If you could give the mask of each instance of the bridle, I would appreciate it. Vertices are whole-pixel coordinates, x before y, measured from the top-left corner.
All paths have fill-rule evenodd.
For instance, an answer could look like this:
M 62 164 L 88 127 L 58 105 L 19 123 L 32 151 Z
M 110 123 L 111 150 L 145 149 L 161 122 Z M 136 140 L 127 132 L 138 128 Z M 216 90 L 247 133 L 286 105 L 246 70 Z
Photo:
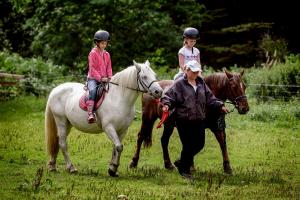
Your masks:
M 141 70 L 139 69 L 137 73 L 137 88 L 133 88 L 131 87 L 125 86 L 125 88 L 139 92 L 146 93 L 147 93 L 149 89 L 152 85 L 154 83 L 159 81 L 155 79 L 156 80 L 154 80 L 147 86 L 148 85 L 144 83 L 141 79 L 140 74 Z M 108 83 L 112 83 L 111 84 L 119 86 L 121 84 L 117 83 L 111 81 Z M 142 87 L 142 89 L 140 89 L 140 84 Z
M 233 112 L 235 108 L 238 108 L 239 102 L 244 99 L 247 99 L 247 96 L 245 95 L 241 95 L 233 99 L 229 98 L 228 97 L 229 101 L 226 101 L 226 103 L 233 104 L 234 106 L 232 110 L 229 111 L 232 112 Z M 234 80 L 234 77 L 232 77 L 228 79 L 227 84 L 227 92 L 229 89 L 229 82 L 232 80 Z

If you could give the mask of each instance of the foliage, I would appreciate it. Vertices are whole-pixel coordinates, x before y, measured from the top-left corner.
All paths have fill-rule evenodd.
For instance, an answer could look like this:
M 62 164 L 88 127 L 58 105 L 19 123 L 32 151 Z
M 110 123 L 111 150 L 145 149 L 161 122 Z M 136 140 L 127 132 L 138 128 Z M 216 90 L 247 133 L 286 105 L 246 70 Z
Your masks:
M 300 130 L 299 118 L 290 117 L 283 120 L 288 115 L 288 111 L 299 112 L 295 110 L 299 102 L 284 102 L 258 103 L 250 99 L 250 112 L 245 115 L 239 115 L 235 112 L 226 116 L 227 128 L 226 136 L 230 159 L 234 172 L 233 176 L 227 176 L 222 173 L 222 159 L 219 145 L 213 135 L 207 130 L 205 148 L 195 158 L 196 169 L 194 182 L 183 179 L 176 170 L 168 171 L 164 169 L 160 143 L 161 129 L 154 129 L 153 138 L 153 146 L 149 149 L 142 149 L 139 165 L 137 169 L 129 169 L 128 165 L 135 147 L 137 136 L 141 121 L 141 115 L 137 115 L 137 119 L 132 123 L 124 140 L 124 148 L 119 168 L 120 178 L 110 178 L 107 173 L 108 162 L 111 156 L 111 142 L 105 134 L 94 135 L 81 133 L 73 128 L 68 138 L 69 152 L 72 160 L 79 170 L 77 174 L 70 174 L 65 171 L 65 163 L 61 152 L 59 152 L 57 164 L 60 170 L 56 173 L 47 172 L 44 132 L 44 110 L 46 102 L 45 98 L 22 97 L 22 98 L 0 104 L 0 175 L 2 179 L 7 181 L 0 181 L 0 195 L 2 199 L 116 199 L 119 195 L 124 194 L 130 199 L 230 199 L 299 199 L 299 181 L 300 174 L 298 161 Z M 180 141 L 176 129 L 171 138 L 169 147 L 173 161 L 180 155 Z M 264 121 L 260 118 L 266 111 L 273 117 Z M 137 109 L 141 109 L 140 102 L 138 102 Z
M 295 52 L 300 49 L 297 45 L 298 36 L 294 20 L 293 11 L 289 12 L 290 15 L 285 15 L 287 20 L 280 20 L 277 14 L 283 10 L 283 6 L 292 10 L 298 8 L 291 3 L 285 4 L 273 3 L 271 10 L 268 2 L 260 2 L 260 6 L 251 0 L 241 2 L 235 1 L 226 2 L 217 0 L 178 0 L 174 1 L 158 0 L 154 1 L 110 0 L 66 1 L 52 0 L 47 1 L 43 0 L 2 0 L 0 4 L 0 51 L 7 50 L 18 53 L 24 57 L 41 57 L 46 60 L 52 60 L 54 64 L 65 65 L 74 70 L 83 73 L 85 68 L 89 51 L 93 45 L 92 37 L 97 29 L 107 29 L 112 35 L 111 45 L 108 49 L 112 54 L 114 70 L 116 71 L 129 65 L 133 59 L 140 60 L 150 59 L 152 56 L 156 56 L 156 48 L 164 50 L 164 58 L 170 68 L 174 68 L 178 65 L 177 58 L 177 52 L 182 44 L 181 34 L 184 27 L 193 26 L 199 29 L 201 37 L 197 45 L 201 50 L 201 59 L 203 64 L 213 66 L 215 70 L 235 64 L 250 68 L 254 63 L 259 66 L 265 58 L 265 49 L 271 57 L 276 49 L 276 57 L 284 58 L 285 51 L 277 51 L 278 44 L 282 50 L 287 47 Z M 270 34 L 271 44 L 267 37 L 260 37 L 266 33 Z M 165 66 L 164 62 L 157 64 Z M 254 9 L 256 12 L 247 12 Z M 272 45 L 276 43 L 276 48 Z
M 40 95 L 45 95 L 55 86 L 59 83 L 74 79 L 78 76 L 65 76 L 69 75 L 68 70 L 65 66 L 61 66 L 55 65 L 50 61 L 46 62 L 41 58 L 34 58 L 30 59 L 21 57 L 17 54 L 10 54 L 7 52 L 0 52 L 0 64 L 1 66 L 0 70 L 7 73 L 11 73 L 24 75 L 24 79 L 21 80 L 21 88 L 24 93 L 31 93 L 37 96 Z M 11 88 L 14 90 L 16 88 Z
M 0 53 L 0 71 L 25 75 L 25 78 L 22 82 L 22 90 L 37 95 L 46 95 L 53 87 L 62 82 L 71 81 L 84 82 L 86 76 L 74 71 L 69 71 L 69 67 L 56 65 L 49 61 L 45 62 L 40 58 L 34 58 L 30 59 L 21 57 L 17 54 L 11 54 L 5 51 Z M 248 96 L 263 100 L 274 99 L 283 99 L 287 100 L 291 98 L 299 98 L 299 87 L 300 59 L 299 55 L 294 55 L 290 54 L 286 59 L 284 63 L 278 63 L 271 68 L 255 68 L 247 69 L 245 75 L 245 82 L 248 86 L 247 91 Z M 149 60 L 154 70 L 157 74 L 159 79 L 173 79 L 179 68 L 173 68 L 169 66 L 164 56 L 165 50 L 166 49 L 158 48 Z M 203 65 L 203 75 L 206 76 L 216 71 L 213 67 Z M 241 71 L 241 67 L 235 65 L 227 68 L 229 71 L 239 72 Z M 18 92 L 18 88 L 15 87 L 7 88 L 15 97 Z
M 66 65 L 75 70 L 83 72 L 87 61 L 87 56 L 93 44 L 93 34 L 99 29 L 105 29 L 109 31 L 112 37 L 111 44 L 108 49 L 112 56 L 113 65 L 115 71 L 125 67 L 132 63 L 132 59 L 141 60 L 145 60 L 156 55 L 157 49 L 162 49 L 165 54 L 163 55 L 166 62 L 171 66 L 177 65 L 177 52 L 182 43 L 181 33 L 183 27 L 188 25 L 197 27 L 201 26 L 202 16 L 205 12 L 204 7 L 192 0 L 184 1 L 179 1 L 174 5 L 166 0 L 154 1 L 131 1 L 117 0 L 97 1 L 93 0 L 85 1 L 66 1 L 53 0 L 49 1 L 37 1 L 34 3 L 35 11 L 32 17 L 27 18 L 24 29 L 29 31 L 30 35 L 34 38 L 31 44 L 31 49 L 34 54 L 50 60 L 59 65 Z M 178 17 L 177 12 L 182 20 L 187 24 L 178 24 L 174 23 L 174 17 Z M 23 10 L 33 5 L 24 3 L 17 5 Z M 165 65 L 165 63 L 156 63 L 159 65 Z M 16 6 L 18 1 L 12 2 Z
M 262 38 L 260 44 L 259 43 L 259 48 L 262 49 L 263 52 L 266 56 L 266 61 L 263 66 L 268 67 L 272 67 L 272 65 L 277 63 L 278 62 L 283 62 L 285 58 L 288 54 L 287 41 L 284 41 L 286 40 L 282 38 L 276 39 L 272 38 L 272 36 L 268 34 L 265 34 Z
M 32 56 L 32 52 L 30 51 L 29 47 L 33 39 L 33 38 L 30 34 L 31 30 L 28 30 L 24 25 L 28 19 L 30 19 L 35 11 L 34 4 L 35 1 L 25 0 L 21 1 L 15 0 L 5 0 L 0 2 L 0 50 L 9 50 L 13 52 L 19 52 L 22 56 L 27 57 Z
M 267 100 L 266 97 L 280 98 L 287 99 L 293 96 L 298 98 L 300 95 L 299 87 L 300 83 L 300 55 L 289 55 L 286 59 L 285 63 L 279 63 L 269 68 L 250 69 L 247 75 L 247 79 L 249 84 L 255 85 L 257 87 L 252 87 L 252 90 L 249 92 L 254 96 L 262 97 L 262 100 Z

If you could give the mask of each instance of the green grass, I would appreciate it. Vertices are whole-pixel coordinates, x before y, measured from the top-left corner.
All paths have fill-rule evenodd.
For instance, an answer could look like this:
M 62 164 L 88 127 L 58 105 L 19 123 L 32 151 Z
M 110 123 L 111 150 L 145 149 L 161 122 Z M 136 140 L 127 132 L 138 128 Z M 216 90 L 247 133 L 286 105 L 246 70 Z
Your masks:
M 250 112 L 246 115 L 239 115 L 236 111 L 226 116 L 227 126 L 227 144 L 234 175 L 230 176 L 223 175 L 221 151 L 218 144 L 212 133 L 207 130 L 205 148 L 195 158 L 196 169 L 195 181 L 191 182 L 181 178 L 177 171 L 168 171 L 164 169 L 160 139 L 162 129 L 155 129 L 153 135 L 153 146 L 149 149 L 142 149 L 140 161 L 137 169 L 129 169 L 128 166 L 134 153 L 137 133 L 139 129 L 141 116 L 137 114 L 137 119 L 131 125 L 124 141 L 124 148 L 119 169 L 120 178 L 111 178 L 107 173 L 108 163 L 111 157 L 112 144 L 105 134 L 93 135 L 85 134 L 73 129 L 68 139 L 70 157 L 79 171 L 75 176 L 66 172 L 62 153 L 58 157 L 58 164 L 59 171 L 55 173 L 48 172 L 46 163 L 48 159 L 45 149 L 44 134 L 44 119 L 45 99 L 38 99 L 31 97 L 26 97 L 7 102 L 0 102 L 0 199 L 117 199 L 118 195 L 125 194 L 130 199 L 300 199 L 300 161 L 299 157 L 300 119 L 299 102 L 275 102 L 260 104 L 253 100 L 250 101 Z M 172 160 L 178 157 L 181 145 L 176 130 L 171 138 L 169 148 Z M 140 110 L 140 98 L 137 102 L 137 110 Z

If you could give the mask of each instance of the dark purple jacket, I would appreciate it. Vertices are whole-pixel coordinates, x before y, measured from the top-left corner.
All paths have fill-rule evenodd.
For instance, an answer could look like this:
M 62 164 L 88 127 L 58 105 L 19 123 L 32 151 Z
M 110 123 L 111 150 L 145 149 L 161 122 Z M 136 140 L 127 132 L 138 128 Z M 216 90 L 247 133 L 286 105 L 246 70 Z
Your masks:
M 203 120 L 206 116 L 206 109 L 209 107 L 213 109 L 220 109 L 225 104 L 215 97 L 202 78 L 198 77 L 196 80 L 197 88 L 195 92 L 194 88 L 189 84 L 185 74 L 185 76 L 175 81 L 173 85 L 168 89 L 161 99 L 161 104 L 168 105 L 170 110 L 175 108 L 175 114 L 177 119 L 194 120 Z

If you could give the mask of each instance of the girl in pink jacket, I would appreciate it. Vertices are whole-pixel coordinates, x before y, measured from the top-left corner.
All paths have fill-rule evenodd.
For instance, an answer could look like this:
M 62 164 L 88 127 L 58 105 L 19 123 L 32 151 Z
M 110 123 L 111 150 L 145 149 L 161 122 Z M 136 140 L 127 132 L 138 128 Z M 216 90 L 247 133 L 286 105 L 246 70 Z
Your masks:
M 94 106 L 96 98 L 97 92 L 97 88 L 102 85 L 108 83 L 112 76 L 112 67 L 110 55 L 105 49 L 110 39 L 110 34 L 104 30 L 100 30 L 95 33 L 94 38 L 94 42 L 96 45 L 90 52 L 88 58 L 88 66 L 87 85 L 89 92 L 89 98 L 87 102 L 88 116 L 88 123 L 95 123 L 96 119 L 94 112 Z

